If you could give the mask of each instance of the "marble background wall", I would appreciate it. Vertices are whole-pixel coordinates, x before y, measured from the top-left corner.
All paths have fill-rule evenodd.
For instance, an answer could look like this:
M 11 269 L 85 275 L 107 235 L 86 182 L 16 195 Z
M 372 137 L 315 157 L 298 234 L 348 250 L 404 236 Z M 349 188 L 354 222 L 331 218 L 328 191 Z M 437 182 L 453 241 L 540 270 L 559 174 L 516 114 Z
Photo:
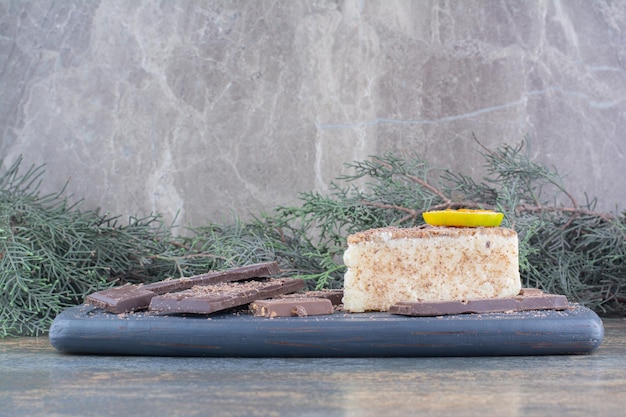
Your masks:
M 22 154 L 25 165 L 46 163 L 45 189 L 58 190 L 69 180 L 68 192 L 85 199 L 85 206 L 125 215 L 158 212 L 170 218 L 180 209 L 179 224 L 199 225 L 208 220 L 221 221 L 297 202 L 298 191 L 322 190 L 345 169 L 344 164 L 388 151 L 418 151 L 434 165 L 480 177 L 482 160 L 473 134 L 487 147 L 519 143 L 526 134 L 532 142 L 531 157 L 556 167 L 581 202 L 586 192 L 599 198 L 602 211 L 626 207 L 625 153 L 626 147 L 626 2 L 607 0 L 258 0 L 252 1 L 132 0 L 0 0 L 0 154 L 6 165 Z

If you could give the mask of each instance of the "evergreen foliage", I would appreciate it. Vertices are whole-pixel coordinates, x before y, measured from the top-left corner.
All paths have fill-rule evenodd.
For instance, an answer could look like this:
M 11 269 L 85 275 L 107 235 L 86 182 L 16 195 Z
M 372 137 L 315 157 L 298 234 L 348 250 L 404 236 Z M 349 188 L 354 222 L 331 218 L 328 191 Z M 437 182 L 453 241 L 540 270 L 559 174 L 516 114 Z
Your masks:
M 36 335 L 46 332 L 52 319 L 64 308 L 81 302 L 85 294 L 115 284 L 115 276 L 120 276 L 133 269 L 134 258 L 151 249 L 150 242 L 159 232 L 150 225 L 157 218 L 135 219 L 128 226 L 116 227 L 114 219 L 91 211 L 81 212 L 77 204 L 71 204 L 62 196 L 63 192 L 40 196 L 39 189 L 44 171 L 42 167 L 32 167 L 24 174 L 19 173 L 20 159 L 15 164 L 8 168 L 0 180 L 0 337 L 11 335 Z
M 595 199 L 579 204 L 566 189 L 556 171 L 529 159 L 527 143 L 516 146 L 504 146 L 493 151 L 482 149 L 487 174 L 479 181 L 462 174 L 432 169 L 424 159 L 416 155 L 404 157 L 388 154 L 348 164 L 351 173 L 336 179 L 327 194 L 309 192 L 300 194 L 300 205 L 281 207 L 246 222 L 236 220 L 231 224 L 208 223 L 178 236 L 173 233 L 174 225 L 164 225 L 159 215 L 129 219 L 127 224 L 119 225 L 119 218 L 80 209 L 80 203 L 70 203 L 62 192 L 41 196 L 39 190 L 44 172 L 43 167 L 32 167 L 23 174 L 19 172 L 20 161 L 7 168 L 0 178 L 0 337 L 44 334 L 57 313 L 70 306 L 81 303 L 87 294 L 110 286 L 186 276 L 258 262 L 278 260 L 284 276 L 298 276 L 307 280 L 309 288 L 341 288 L 345 269 L 341 261 L 348 233 L 392 225 L 407 227 L 423 224 L 421 213 L 429 210 L 461 207 L 492 209 L 506 213 L 504 226 L 516 229 L 520 239 L 520 268 L 524 286 L 537 287 L 551 293 L 562 294 L 599 312 L 624 315 L 626 311 L 626 218 L 624 213 L 612 215 L 595 211 Z

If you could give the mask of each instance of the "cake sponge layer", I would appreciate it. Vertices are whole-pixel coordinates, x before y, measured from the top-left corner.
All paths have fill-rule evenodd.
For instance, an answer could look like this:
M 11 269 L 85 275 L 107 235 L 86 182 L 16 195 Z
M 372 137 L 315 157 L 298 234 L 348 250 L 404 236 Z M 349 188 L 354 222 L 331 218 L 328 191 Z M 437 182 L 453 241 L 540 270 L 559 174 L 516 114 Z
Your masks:
M 389 228 L 373 229 L 348 236 L 348 248 L 344 254 L 344 263 L 348 267 L 344 279 L 344 309 L 351 312 L 378 311 L 388 311 L 390 306 L 402 301 L 440 301 L 508 297 L 516 296 L 521 288 L 519 270 L 517 233 L 511 229 L 499 227 L 459 228 L 451 227 L 422 226 L 413 228 Z

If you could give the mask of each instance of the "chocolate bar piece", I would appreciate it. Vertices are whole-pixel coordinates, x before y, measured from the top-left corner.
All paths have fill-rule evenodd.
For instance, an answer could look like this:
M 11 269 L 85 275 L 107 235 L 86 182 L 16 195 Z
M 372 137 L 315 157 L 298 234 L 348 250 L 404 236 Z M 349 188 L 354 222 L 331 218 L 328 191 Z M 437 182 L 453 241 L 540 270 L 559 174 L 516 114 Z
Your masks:
M 302 317 L 317 315 L 326 315 L 333 314 L 333 304 L 329 299 L 312 297 L 302 297 L 298 298 L 288 298 L 265 300 L 257 300 L 250 304 L 250 309 L 255 315 L 268 318 L 297 316 Z
M 320 298 L 327 299 L 331 302 L 333 306 L 339 305 L 342 303 L 343 293 L 343 289 L 331 289 L 329 290 L 310 291 L 305 293 L 307 297 L 315 297 Z
M 488 313 L 536 310 L 565 310 L 569 308 L 569 304 L 566 297 L 561 295 L 546 294 L 537 289 L 523 289 L 518 296 L 508 298 L 476 299 L 478 300 L 456 301 L 414 302 L 400 302 L 391 306 L 389 311 L 394 314 L 413 316 L 438 316 L 471 313 Z
M 112 313 L 121 313 L 133 311 L 147 307 L 155 293 L 130 284 L 127 284 L 122 286 L 96 292 L 88 295 L 85 301 L 87 303 L 105 310 Z
M 303 280 L 297 279 L 281 278 L 283 279 L 270 279 L 262 281 L 253 281 L 224 283 L 207 286 L 198 286 L 185 291 L 152 297 L 149 310 L 164 313 L 185 313 L 208 314 L 218 311 L 251 303 L 258 299 L 269 298 L 279 295 L 298 291 L 303 288 L 305 284 Z
M 282 296 L 279 298 L 315 298 L 328 299 L 334 307 L 342 303 L 343 293 L 343 289 L 326 289 L 324 290 L 306 291 L 301 293 L 295 294 L 291 294 Z
M 91 294 L 86 297 L 85 302 L 113 313 L 124 313 L 148 308 L 150 301 L 154 296 L 171 292 L 185 290 L 198 285 L 208 285 L 217 283 L 243 280 L 252 278 L 269 276 L 277 273 L 281 270 L 276 262 L 267 262 L 238 267 L 223 271 L 214 271 L 204 274 L 176 279 L 169 279 L 145 285 L 133 285 L 129 284 L 100 291 Z
M 190 277 L 185 277 L 177 279 L 165 280 L 150 284 L 143 285 L 142 288 L 153 292 L 158 295 L 172 292 L 185 290 L 198 285 L 206 285 L 227 282 L 238 281 L 252 278 L 265 277 L 280 272 L 279 265 L 275 262 L 268 262 L 238 267 L 223 271 L 216 271 Z

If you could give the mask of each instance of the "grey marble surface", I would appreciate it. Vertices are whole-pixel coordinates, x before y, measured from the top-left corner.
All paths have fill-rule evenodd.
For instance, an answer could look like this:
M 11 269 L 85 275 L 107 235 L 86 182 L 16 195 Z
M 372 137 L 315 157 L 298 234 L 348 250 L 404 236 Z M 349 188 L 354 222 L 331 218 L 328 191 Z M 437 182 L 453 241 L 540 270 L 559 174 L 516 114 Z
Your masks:
M 622 319 L 605 319 L 605 340 L 592 355 L 576 356 L 379 359 L 233 359 L 81 356 L 64 355 L 56 352 L 45 338 L 0 339 L 0 416 L 175 416 L 409 416 L 482 416 L 515 417 L 547 416 L 622 417 L 626 400 L 626 321 Z
M 531 157 L 556 167 L 579 200 L 584 201 L 584 193 L 599 197 L 601 210 L 626 207 L 625 151 L 626 98 L 626 2 L 604 0 L 470 1 L 274 0 L 242 1 L 0 0 L 0 155 L 7 164 L 23 154 L 25 165 L 47 163 L 45 190 L 58 190 L 69 180 L 68 192 L 85 199 L 86 206 L 125 215 L 158 212 L 171 219 L 178 210 L 180 224 L 200 225 L 207 220 L 219 221 L 296 202 L 298 191 L 327 191 L 328 183 L 346 170 L 344 164 L 388 151 L 420 153 L 435 167 L 450 168 L 481 179 L 483 161 L 473 135 L 488 147 L 519 143 L 526 134 L 532 142 Z

